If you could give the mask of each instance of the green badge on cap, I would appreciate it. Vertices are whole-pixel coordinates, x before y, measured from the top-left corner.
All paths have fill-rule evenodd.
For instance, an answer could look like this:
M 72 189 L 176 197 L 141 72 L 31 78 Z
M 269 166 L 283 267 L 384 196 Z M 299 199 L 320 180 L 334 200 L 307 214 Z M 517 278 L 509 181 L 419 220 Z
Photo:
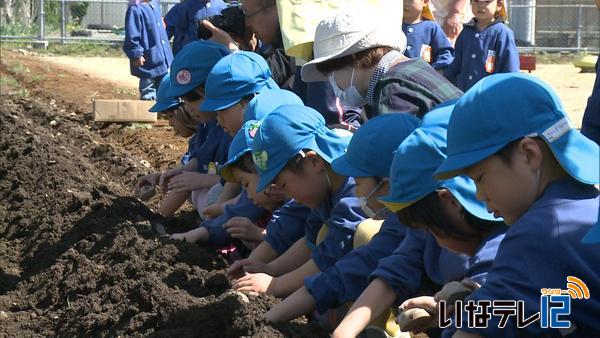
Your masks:
M 253 155 L 253 160 L 255 164 L 261 171 L 265 171 L 267 169 L 268 157 L 266 150 L 261 151 L 253 152 L 252 157 Z

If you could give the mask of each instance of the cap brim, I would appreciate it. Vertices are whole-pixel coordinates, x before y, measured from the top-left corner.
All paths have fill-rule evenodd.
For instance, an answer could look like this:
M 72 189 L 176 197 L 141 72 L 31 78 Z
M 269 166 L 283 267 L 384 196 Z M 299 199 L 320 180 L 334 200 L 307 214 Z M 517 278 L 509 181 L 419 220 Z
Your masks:
M 368 177 L 375 176 L 372 174 L 360 169 L 353 165 L 348 161 L 348 155 L 344 154 L 334 159 L 331 164 L 332 169 L 337 173 L 343 176 L 350 177 Z
M 287 163 L 287 161 L 284 161 L 284 162 L 276 166 L 263 174 L 260 174 L 260 175 L 256 190 L 258 192 L 260 192 L 264 190 L 269 186 L 273 183 L 272 182 L 279 174 L 283 169 Z
M 487 211 L 487 208 L 484 203 L 477 201 L 475 196 L 476 188 L 474 182 L 465 176 L 458 176 L 446 181 L 439 185 L 445 188 L 452 192 L 453 195 L 468 212 L 478 218 L 491 221 L 502 221 L 502 218 L 495 218 L 492 214 Z
M 173 103 L 159 103 L 157 102 L 147 111 L 152 112 L 158 113 L 156 112 L 162 112 L 176 107 L 180 104 L 179 102 Z
M 360 39 L 350 45 L 346 48 L 340 51 L 335 54 L 321 57 L 312 60 L 304 64 L 301 68 L 301 80 L 305 82 L 309 82 L 328 81 L 328 74 L 324 74 L 320 72 L 317 68 L 317 64 L 323 63 L 323 62 L 343 57 L 344 56 L 352 54 L 359 51 L 353 51 L 352 49 Z
M 578 131 L 571 128 L 568 132 L 552 142 L 547 142 L 552 152 L 564 170 L 571 176 L 577 180 L 586 184 L 596 184 L 600 183 L 600 163 L 599 158 L 600 148 L 596 143 L 586 137 Z
M 434 177 L 439 180 L 444 180 L 463 174 L 465 169 L 489 157 L 497 152 L 510 142 L 506 142 L 498 145 L 478 150 L 460 154 L 450 155 L 444 160 L 434 174 Z
M 387 209 L 395 213 L 413 204 L 419 200 L 409 201 L 399 201 L 395 200 L 392 196 L 384 196 L 379 198 L 378 197 L 378 201 L 382 203 Z
M 221 100 L 215 99 L 206 99 L 200 106 L 200 111 L 207 112 L 216 112 L 220 110 L 226 109 L 234 105 L 239 102 L 240 102 L 241 99 L 237 100 L 225 99 Z

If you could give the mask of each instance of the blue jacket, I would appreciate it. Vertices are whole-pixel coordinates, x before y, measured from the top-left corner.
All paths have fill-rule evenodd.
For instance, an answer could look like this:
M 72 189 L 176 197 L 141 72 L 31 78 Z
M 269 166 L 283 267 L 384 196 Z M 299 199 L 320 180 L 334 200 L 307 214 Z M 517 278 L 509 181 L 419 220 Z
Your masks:
M 190 151 L 191 151 L 191 158 L 196 158 L 199 166 L 199 172 L 203 173 L 207 173 L 211 162 L 215 164 L 223 164 L 227 162 L 228 149 L 231 142 L 231 137 L 224 132 L 223 128 L 219 126 L 215 120 L 214 120 L 204 125 L 200 124 L 197 128 L 198 137 L 195 144 Z
M 469 23 L 465 24 L 455 43 L 455 50 L 454 61 L 446 70 L 445 76 L 460 89 L 466 91 L 482 78 L 490 74 L 512 72 L 519 72 L 520 68 L 519 55 L 516 46 L 513 31 L 501 21 L 497 21 L 492 24 L 481 31 L 478 32 L 474 20 Z
M 510 228 L 500 246 L 495 260 L 487 275 L 487 281 L 481 288 L 473 292 L 470 298 L 475 301 L 484 300 L 524 300 L 526 318 L 540 311 L 540 289 L 545 288 L 567 289 L 567 276 L 573 276 L 582 280 L 588 286 L 591 297 L 587 299 L 571 299 L 571 315 L 560 316 L 561 320 L 567 319 L 578 328 L 566 337 L 595 337 L 600 331 L 600 273 L 600 244 L 581 244 L 581 239 L 598 220 L 600 202 L 598 190 L 592 186 L 583 184 L 569 178 L 549 184 L 539 199 Z M 514 317 L 510 318 L 505 329 L 498 329 L 499 317 L 492 316 L 487 329 L 468 329 L 465 316 L 462 330 L 474 332 L 487 337 L 546 336 L 560 337 L 560 333 L 555 329 L 541 329 L 539 320 L 523 329 L 517 329 Z
M 385 220 L 379 232 L 373 236 L 369 243 L 353 250 L 326 270 L 305 278 L 304 285 L 315 300 L 317 312 L 323 313 L 327 310 L 349 301 L 356 300 L 369 284 L 369 275 L 376 269 L 380 259 L 391 255 L 405 237 L 406 227 L 399 222 L 396 214 L 390 214 Z
M 358 200 L 354 196 L 355 180 L 350 177 L 345 179 L 341 187 L 330 196 L 327 201 L 317 208 L 311 210 L 311 214 L 307 222 L 306 233 L 305 237 L 308 245 L 312 247 L 312 258 L 320 271 L 324 271 L 331 266 L 340 258 L 352 250 L 354 232 L 359 223 L 365 219 Z M 315 243 L 319 230 L 323 224 L 327 224 L 328 230 L 327 234 L 321 243 L 315 246 Z
M 141 78 L 155 78 L 167 73 L 173 59 L 173 56 L 161 14 L 159 1 L 153 1 L 149 3 L 141 3 L 138 5 L 129 5 L 126 13 L 125 24 L 125 38 L 123 46 L 123 50 L 130 60 L 139 58 L 143 56 L 145 60 L 144 66 L 138 67 L 130 66 L 131 75 Z
M 397 297 L 396 303 L 400 303 L 416 294 L 423 286 L 424 277 L 428 277 L 432 282 L 440 286 L 450 281 L 459 280 L 464 277 L 468 266 L 468 256 L 455 254 L 439 246 L 433 236 L 424 230 L 414 229 L 407 229 L 405 238 L 391 255 L 380 260 L 378 266 L 368 279 L 380 278 L 393 289 Z
M 184 10 L 183 3 L 177 3 L 168 11 L 164 17 L 166 28 L 167 35 L 169 39 L 173 38 L 172 49 L 175 55 L 182 48 L 185 35 L 178 31 L 177 30 L 177 24 L 179 19 L 180 13 Z
M 172 22 L 174 22 L 174 51 L 176 53 L 188 43 L 199 40 L 197 33 L 197 21 L 203 19 L 220 14 L 222 10 L 226 8 L 227 4 L 221 0 L 187 0 L 181 4 L 181 9 L 176 13 L 177 15 Z
M 454 49 L 445 34 L 440 25 L 434 21 L 424 20 L 415 24 L 402 24 L 402 29 L 407 38 L 407 47 L 404 55 L 410 58 L 422 58 L 431 64 L 434 69 L 443 69 L 448 67 L 452 62 L 454 58 Z M 423 51 L 429 47 L 430 51 L 430 60 L 426 59 Z
M 225 206 L 224 213 L 216 218 L 204 222 L 199 226 L 203 226 L 207 228 L 209 235 L 208 243 L 220 247 L 228 245 L 232 243 L 232 238 L 223 226 L 226 223 L 233 217 L 244 217 L 249 219 L 253 222 L 257 221 L 268 211 L 255 205 L 248 197 L 246 192 L 242 191 L 239 200 L 234 204 Z
M 279 256 L 286 251 L 297 241 L 305 235 L 305 227 L 307 219 L 311 212 L 309 208 L 298 203 L 291 199 L 278 209 L 273 212 L 271 219 L 267 225 L 267 233 L 264 239 L 273 249 Z

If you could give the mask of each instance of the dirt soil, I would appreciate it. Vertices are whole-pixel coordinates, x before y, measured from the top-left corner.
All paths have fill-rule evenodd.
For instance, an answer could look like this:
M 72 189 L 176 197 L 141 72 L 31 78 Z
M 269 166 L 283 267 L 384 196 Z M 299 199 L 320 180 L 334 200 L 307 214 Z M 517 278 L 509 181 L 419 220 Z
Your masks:
M 193 227 L 196 221 L 193 216 L 164 220 L 150 208 L 130 195 L 131 187 L 136 178 L 152 169 L 163 169 L 176 163 L 185 146 L 185 141 L 174 138 L 169 128 L 132 129 L 122 125 L 95 125 L 90 120 L 89 97 L 127 97 L 114 92 L 114 84 L 91 78 L 81 78 L 65 69 L 24 57 L 6 60 L 4 52 L 0 75 L 16 78 L 30 93 L 26 96 L 3 88 L 0 98 L 0 212 L 0 337 L 41 336 L 77 336 L 232 337 L 323 336 L 323 332 L 304 318 L 276 327 L 265 324 L 261 317 L 275 301 L 272 297 L 241 294 L 233 291 L 224 272 L 227 263 L 212 250 L 158 236 L 153 229 L 160 223 L 169 231 Z M 43 78 L 34 78 L 31 74 L 42 74 Z M 141 160 L 151 163 L 148 168 Z

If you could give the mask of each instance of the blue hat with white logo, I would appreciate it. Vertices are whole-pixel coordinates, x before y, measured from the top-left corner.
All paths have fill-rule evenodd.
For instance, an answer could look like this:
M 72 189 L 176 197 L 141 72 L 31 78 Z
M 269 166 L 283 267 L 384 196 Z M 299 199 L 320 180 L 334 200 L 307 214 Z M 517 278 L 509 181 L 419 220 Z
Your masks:
M 167 95 L 168 90 L 170 86 L 170 75 L 168 72 L 162 79 L 156 94 L 156 103 L 148 110 L 151 112 L 163 112 L 167 110 L 175 108 L 181 105 L 181 101 L 176 97 L 171 96 Z
M 252 149 L 253 159 L 260 177 L 257 187 L 257 191 L 261 191 L 268 187 L 290 160 L 305 149 L 315 151 L 325 162 L 330 163 L 336 158 L 344 153 L 350 140 L 349 136 L 344 137 L 328 128 L 322 115 L 317 111 L 309 107 L 298 105 L 286 105 L 278 108 L 264 118 L 253 141 Z
M 532 76 L 516 73 L 506 73 L 488 76 L 481 80 L 464 94 L 457 102 L 448 129 L 448 157 L 437 170 L 436 175 L 442 178 L 452 177 L 463 172 L 466 168 L 479 162 L 498 152 L 510 142 L 523 137 L 539 137 L 544 140 L 563 169 L 572 177 L 586 184 L 598 184 L 600 179 L 599 146 L 573 128 L 557 95 L 549 86 Z
M 399 146 L 395 153 L 390 172 L 390 188 L 389 195 L 379 199 L 389 210 L 396 212 L 409 206 L 438 189 L 447 188 L 468 212 L 481 219 L 501 221 L 488 212 L 486 206 L 476 199 L 476 187 L 472 180 L 464 176 L 457 176 L 447 180 L 436 180 L 433 175 L 436 170 L 446 157 L 446 146 L 447 128 L 453 107 L 453 103 L 447 103 L 436 107 L 425 115 L 420 124 Z
M 418 125 L 419 121 L 414 115 L 406 113 L 394 113 L 390 114 L 381 115 L 369 120 L 358 129 L 351 139 L 346 153 L 335 159 L 332 163 L 332 167 L 334 171 L 344 176 L 363 177 L 389 177 L 390 169 L 394 155 L 394 152 L 400 144 Z
M 208 74 L 216 63 L 225 56 L 231 53 L 225 46 L 212 41 L 194 41 L 186 45 L 178 52 L 173 61 L 171 67 L 171 85 L 167 93 L 171 97 L 180 97 L 205 84 Z
M 220 174 L 223 179 L 228 182 L 237 182 L 231 171 L 231 166 L 241 159 L 241 157 L 252 150 L 253 140 L 260 125 L 260 121 L 254 120 L 249 121 L 245 122 L 241 128 L 234 137 L 231 142 L 228 153 L 228 160 L 226 163 L 219 167 Z
M 252 52 L 238 52 L 229 55 L 217 62 L 209 74 L 206 81 L 205 92 L 206 97 L 200 108 L 201 111 L 212 112 L 222 110 L 230 107 L 239 102 L 243 97 L 270 89 L 278 89 L 279 87 L 272 78 L 270 69 L 264 58 L 259 54 Z
M 303 101 L 294 93 L 288 90 L 282 89 L 274 89 L 272 90 L 267 90 L 262 92 L 251 100 L 244 112 L 244 121 L 253 120 L 260 120 L 280 106 L 287 105 L 304 105 Z

